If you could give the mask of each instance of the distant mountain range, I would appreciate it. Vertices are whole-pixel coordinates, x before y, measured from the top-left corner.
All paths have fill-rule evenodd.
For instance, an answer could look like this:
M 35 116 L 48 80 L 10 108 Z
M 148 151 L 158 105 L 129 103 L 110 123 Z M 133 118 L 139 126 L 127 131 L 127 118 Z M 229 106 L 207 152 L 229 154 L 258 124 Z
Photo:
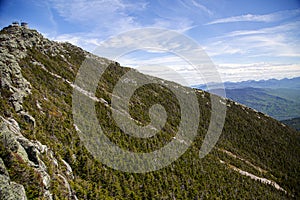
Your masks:
M 260 88 L 269 88 L 274 89 L 281 88 L 296 89 L 300 89 L 300 77 L 295 77 L 297 78 L 292 78 L 290 79 L 286 78 L 278 80 L 278 79 L 261 80 L 257 81 L 253 80 L 248 81 L 244 81 L 237 83 L 231 82 L 227 82 L 225 83 L 225 87 L 229 89 L 243 88 L 247 87 Z
M 289 79 L 286 78 L 280 80 L 274 79 L 255 81 L 254 80 L 239 82 L 225 82 L 224 85 L 226 93 L 226 97 L 233 100 L 264 113 L 265 113 L 278 120 L 285 120 L 300 117 L 300 77 Z M 207 85 L 195 85 L 194 88 L 202 89 L 207 91 Z M 213 93 L 218 93 L 218 89 L 214 89 L 209 91 Z M 212 86 L 216 86 L 218 84 L 211 84 Z
M 224 82 L 224 87 L 227 89 L 233 89 L 250 88 L 248 87 L 255 88 L 265 88 L 276 89 L 281 88 L 296 89 L 300 89 L 300 77 L 295 77 L 297 78 L 292 78 L 290 79 L 286 78 L 278 80 L 278 79 L 258 80 L 252 80 L 237 82 Z M 194 88 L 205 90 L 208 90 L 206 84 L 200 84 L 198 85 L 192 85 L 193 89 Z M 210 83 L 210 85 L 214 86 L 219 85 L 216 83 Z

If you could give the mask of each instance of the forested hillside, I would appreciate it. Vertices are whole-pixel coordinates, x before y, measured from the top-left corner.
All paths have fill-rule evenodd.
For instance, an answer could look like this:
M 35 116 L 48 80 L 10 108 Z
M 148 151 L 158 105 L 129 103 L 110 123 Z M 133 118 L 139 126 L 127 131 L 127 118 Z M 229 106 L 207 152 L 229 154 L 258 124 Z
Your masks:
M 0 199 L 152 199 L 300 199 L 300 137 L 299 133 L 270 117 L 227 99 L 221 99 L 219 103 L 226 104 L 227 114 L 222 134 L 217 144 L 205 158 L 199 158 L 199 150 L 209 127 L 211 112 L 211 95 L 201 90 L 186 88 L 175 83 L 144 75 L 136 71 L 136 75 L 146 80 L 155 79 L 183 92 L 194 92 L 198 99 L 200 114 L 197 136 L 184 154 L 170 165 L 157 171 L 142 173 L 132 173 L 115 170 L 103 164 L 92 155 L 81 140 L 72 113 L 72 95 L 75 89 L 74 82 L 79 68 L 87 56 L 101 68 L 104 63 L 109 65 L 99 81 L 94 100 L 98 121 L 108 138 L 122 148 L 135 152 L 149 152 L 159 149 L 169 142 L 173 140 L 179 125 L 181 116 L 179 103 L 171 90 L 158 84 L 148 84 L 138 88 L 130 99 L 129 115 L 142 127 L 150 122 L 149 108 L 156 103 L 165 107 L 168 117 L 164 126 L 156 135 L 147 139 L 131 137 L 123 132 L 117 125 L 112 115 L 111 101 L 113 90 L 117 82 L 130 68 L 120 66 L 116 62 L 95 56 L 69 43 L 60 43 L 48 40 L 36 31 L 20 27 L 7 27 L 0 31 L 0 93 Z

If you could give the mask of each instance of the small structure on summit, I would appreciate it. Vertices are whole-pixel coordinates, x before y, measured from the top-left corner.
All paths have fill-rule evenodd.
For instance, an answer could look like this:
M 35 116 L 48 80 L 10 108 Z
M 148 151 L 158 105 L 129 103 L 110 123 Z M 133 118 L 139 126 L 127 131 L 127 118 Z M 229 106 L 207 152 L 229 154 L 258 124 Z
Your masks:
M 12 23 L 13 28 L 14 27 L 18 27 L 19 26 L 19 22 L 15 21 L 13 22 Z
M 14 27 L 19 27 L 20 26 L 18 21 L 13 21 L 15 22 L 12 22 L 11 26 Z M 29 28 L 28 23 L 26 22 L 21 22 L 21 27 L 28 28 Z
M 21 27 L 28 28 L 29 28 L 28 25 L 28 23 L 26 22 L 21 22 Z

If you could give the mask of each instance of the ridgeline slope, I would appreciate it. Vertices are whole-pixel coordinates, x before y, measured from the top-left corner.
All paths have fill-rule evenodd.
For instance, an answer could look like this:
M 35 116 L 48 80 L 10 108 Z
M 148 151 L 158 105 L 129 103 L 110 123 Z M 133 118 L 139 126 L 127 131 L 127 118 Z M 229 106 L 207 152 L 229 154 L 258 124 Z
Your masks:
M 195 92 L 199 104 L 200 116 L 197 136 L 186 152 L 170 165 L 157 171 L 139 174 L 118 171 L 108 167 L 93 157 L 81 141 L 73 120 L 72 109 L 72 97 L 76 75 L 85 57 L 89 57 L 102 68 L 104 63 L 109 64 L 99 81 L 95 96 L 95 106 L 99 123 L 109 139 L 122 148 L 135 152 L 150 152 L 160 148 L 173 139 L 180 122 L 180 103 L 169 89 L 158 84 L 148 84 L 136 90 L 130 100 L 130 116 L 140 125 L 147 125 L 150 121 L 149 110 L 152 105 L 159 103 L 164 107 L 168 115 L 166 122 L 157 135 L 147 139 L 130 137 L 118 127 L 112 116 L 111 100 L 114 87 L 118 81 L 130 68 L 122 67 L 116 62 L 95 56 L 69 43 L 60 43 L 48 40 L 36 31 L 22 27 L 10 27 L 3 28 L 0 33 L 0 153 L 0 199 L 150 199 L 285 199 L 300 198 L 300 136 L 298 132 L 263 114 L 227 99 L 219 102 L 227 105 L 227 115 L 222 134 L 215 148 L 203 159 L 199 159 L 199 151 L 208 128 L 211 114 L 210 94 L 203 91 L 184 87 L 172 82 L 164 82 L 185 92 Z M 147 79 L 160 79 L 141 74 L 136 71 L 137 76 Z

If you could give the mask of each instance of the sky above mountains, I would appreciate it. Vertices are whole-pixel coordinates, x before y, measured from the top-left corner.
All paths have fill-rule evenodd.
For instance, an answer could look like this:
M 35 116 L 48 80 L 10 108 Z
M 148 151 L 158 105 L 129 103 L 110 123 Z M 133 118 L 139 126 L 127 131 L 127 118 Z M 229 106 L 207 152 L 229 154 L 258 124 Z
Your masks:
M 194 0 L 154 1 L 138 0 L 134 1 L 116 0 L 47 0 L 43 1 L 35 0 L 1 0 L 0 5 L 0 26 L 5 27 L 13 21 L 27 21 L 30 27 L 36 29 L 49 38 L 59 41 L 68 41 L 85 49 L 92 52 L 103 41 L 130 30 L 149 27 L 163 28 L 176 31 L 180 34 L 187 36 L 198 43 L 205 51 L 215 65 L 223 81 L 261 80 L 261 79 L 293 77 L 300 76 L 300 1 L 294 0 L 269 0 L 261 1 L 257 0 L 247 1 L 233 0 L 229 1 L 221 0 Z M 133 67 L 142 66 L 142 71 L 171 80 L 180 82 L 177 78 L 179 73 L 190 85 L 202 83 L 203 79 L 196 75 L 194 67 L 179 56 L 168 52 L 155 52 L 143 50 L 129 53 L 118 58 L 121 64 Z M 166 70 L 161 70 L 160 66 L 167 66 L 177 73 Z

